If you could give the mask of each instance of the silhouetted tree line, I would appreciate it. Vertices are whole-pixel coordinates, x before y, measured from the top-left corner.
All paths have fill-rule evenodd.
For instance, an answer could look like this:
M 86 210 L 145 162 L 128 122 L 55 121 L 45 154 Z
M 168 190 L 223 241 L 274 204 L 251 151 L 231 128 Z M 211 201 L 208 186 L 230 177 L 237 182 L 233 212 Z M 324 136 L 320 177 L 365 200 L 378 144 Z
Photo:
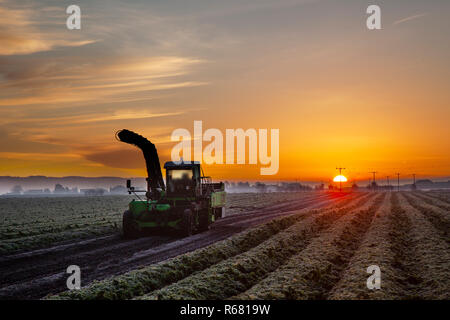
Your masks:
M 295 182 L 291 183 L 286 182 L 275 184 L 268 184 L 260 182 L 255 182 L 257 183 L 252 184 L 248 182 L 231 182 L 225 181 L 225 189 L 229 192 L 258 192 L 262 193 L 269 192 L 288 192 L 309 191 L 314 190 L 309 186 L 303 185 L 299 183 Z

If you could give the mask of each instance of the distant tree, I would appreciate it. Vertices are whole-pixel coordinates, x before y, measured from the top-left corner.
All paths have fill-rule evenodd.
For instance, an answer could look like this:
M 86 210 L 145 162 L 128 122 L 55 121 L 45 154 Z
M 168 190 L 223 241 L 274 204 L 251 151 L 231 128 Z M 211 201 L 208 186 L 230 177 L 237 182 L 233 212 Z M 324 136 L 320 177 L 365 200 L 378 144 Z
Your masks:
M 420 184 L 433 185 L 433 181 L 429 179 L 423 179 L 421 180 L 417 180 L 416 184 Z
M 355 183 L 353 183 L 352 188 L 353 189 L 355 190 L 359 188 L 359 186 Z
M 315 190 L 322 191 L 320 190 L 324 190 L 325 187 L 323 183 L 319 184 L 321 185 L 316 185 L 315 188 Z
M 239 188 L 250 188 L 250 186 L 249 182 L 239 182 L 238 185 Z
M 23 190 L 22 186 L 18 185 L 14 186 L 11 190 L 11 193 L 17 194 L 21 194 L 23 191 Z
M 255 187 L 258 192 L 262 192 L 262 193 L 266 192 L 266 185 L 264 183 L 258 182 L 255 185 Z
M 126 194 L 127 192 L 127 188 L 121 185 L 118 185 L 110 188 L 110 193 L 119 194 Z
M 56 184 L 55 186 L 54 193 L 64 193 L 68 190 L 61 185 L 62 184 Z

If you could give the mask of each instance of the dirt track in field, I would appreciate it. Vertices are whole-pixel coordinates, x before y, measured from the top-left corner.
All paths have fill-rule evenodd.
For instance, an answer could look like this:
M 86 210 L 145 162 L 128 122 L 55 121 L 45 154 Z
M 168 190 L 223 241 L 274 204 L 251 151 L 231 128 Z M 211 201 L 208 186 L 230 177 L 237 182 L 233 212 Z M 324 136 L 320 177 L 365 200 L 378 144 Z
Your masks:
M 211 230 L 188 238 L 180 239 L 169 236 L 152 236 L 129 241 L 122 240 L 120 235 L 105 236 L 66 244 L 50 248 L 21 253 L 0 258 L 0 299 L 37 299 L 49 294 L 60 292 L 66 289 L 66 280 L 69 275 L 64 272 L 68 266 L 73 264 L 80 266 L 82 274 L 82 282 L 83 286 L 93 281 L 124 273 L 134 269 L 168 259 L 206 246 L 229 237 L 244 230 L 275 218 L 292 214 L 297 214 L 303 210 L 323 207 L 348 196 L 333 198 L 325 194 L 312 194 L 299 200 L 289 201 L 285 203 L 226 217 L 212 225 Z

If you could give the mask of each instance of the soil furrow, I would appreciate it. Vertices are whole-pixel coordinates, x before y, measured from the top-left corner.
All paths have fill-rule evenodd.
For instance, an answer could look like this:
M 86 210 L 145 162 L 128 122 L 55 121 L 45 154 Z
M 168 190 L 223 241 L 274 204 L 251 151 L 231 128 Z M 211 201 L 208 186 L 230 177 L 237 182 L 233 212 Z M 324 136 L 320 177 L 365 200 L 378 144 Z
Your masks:
M 423 202 L 414 195 L 404 193 L 403 195 L 410 205 L 422 213 L 422 214 L 434 227 L 441 235 L 444 240 L 450 245 L 450 218 L 449 211 L 440 208 Z
M 440 200 L 448 205 L 450 204 L 450 191 L 440 192 L 433 191 L 431 192 L 427 192 L 426 195 L 431 198 Z
M 447 211 L 448 213 L 450 210 L 450 203 L 443 201 L 439 198 L 430 196 L 431 195 L 424 193 L 420 193 L 416 192 L 412 194 L 414 195 L 414 196 L 427 204 L 434 206 Z
M 403 264 L 403 253 L 410 254 L 408 244 L 408 237 L 410 226 L 404 215 L 395 207 L 396 213 L 393 212 L 393 208 L 398 202 L 395 198 L 395 194 L 389 193 L 384 203 L 380 209 L 376 214 L 370 227 L 364 238 L 360 247 L 350 261 L 340 280 L 330 293 L 328 299 L 402 299 L 408 296 L 408 276 L 404 277 L 406 273 L 413 274 L 412 270 L 405 272 L 407 266 Z M 367 279 L 371 274 L 367 274 L 367 268 L 372 265 L 379 266 L 381 273 L 381 289 L 375 289 L 369 290 L 367 287 Z
M 421 212 L 409 204 L 405 196 L 403 192 L 398 195 L 396 193 L 393 198 L 393 224 L 402 226 L 401 227 L 395 226 L 399 233 L 393 234 L 391 240 L 394 245 L 393 249 L 396 254 L 397 267 L 397 271 L 402 280 L 400 283 L 407 294 L 402 298 L 407 299 L 448 299 L 449 295 L 448 290 L 450 286 L 450 279 L 448 276 L 447 271 L 450 266 L 450 252 L 448 243 L 439 234 L 436 229 L 426 218 Z
M 328 293 L 339 280 L 341 273 L 357 249 L 364 234 L 369 227 L 375 213 L 380 206 L 383 195 L 378 195 L 373 203 L 368 203 L 360 208 L 344 216 L 317 238 L 314 238 L 306 248 L 290 258 L 286 264 L 272 272 L 263 280 L 245 292 L 234 297 L 240 299 L 325 299 Z

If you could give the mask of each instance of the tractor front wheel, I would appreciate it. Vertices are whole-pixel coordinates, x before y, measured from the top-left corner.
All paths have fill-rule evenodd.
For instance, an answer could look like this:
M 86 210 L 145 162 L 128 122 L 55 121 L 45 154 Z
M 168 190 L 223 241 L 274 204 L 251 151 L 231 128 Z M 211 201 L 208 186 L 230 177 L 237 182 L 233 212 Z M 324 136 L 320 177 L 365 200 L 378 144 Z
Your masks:
M 124 212 L 123 217 L 123 237 L 126 239 L 133 239 L 138 238 L 140 234 L 139 229 L 136 223 L 133 218 L 132 212 L 128 210 Z

